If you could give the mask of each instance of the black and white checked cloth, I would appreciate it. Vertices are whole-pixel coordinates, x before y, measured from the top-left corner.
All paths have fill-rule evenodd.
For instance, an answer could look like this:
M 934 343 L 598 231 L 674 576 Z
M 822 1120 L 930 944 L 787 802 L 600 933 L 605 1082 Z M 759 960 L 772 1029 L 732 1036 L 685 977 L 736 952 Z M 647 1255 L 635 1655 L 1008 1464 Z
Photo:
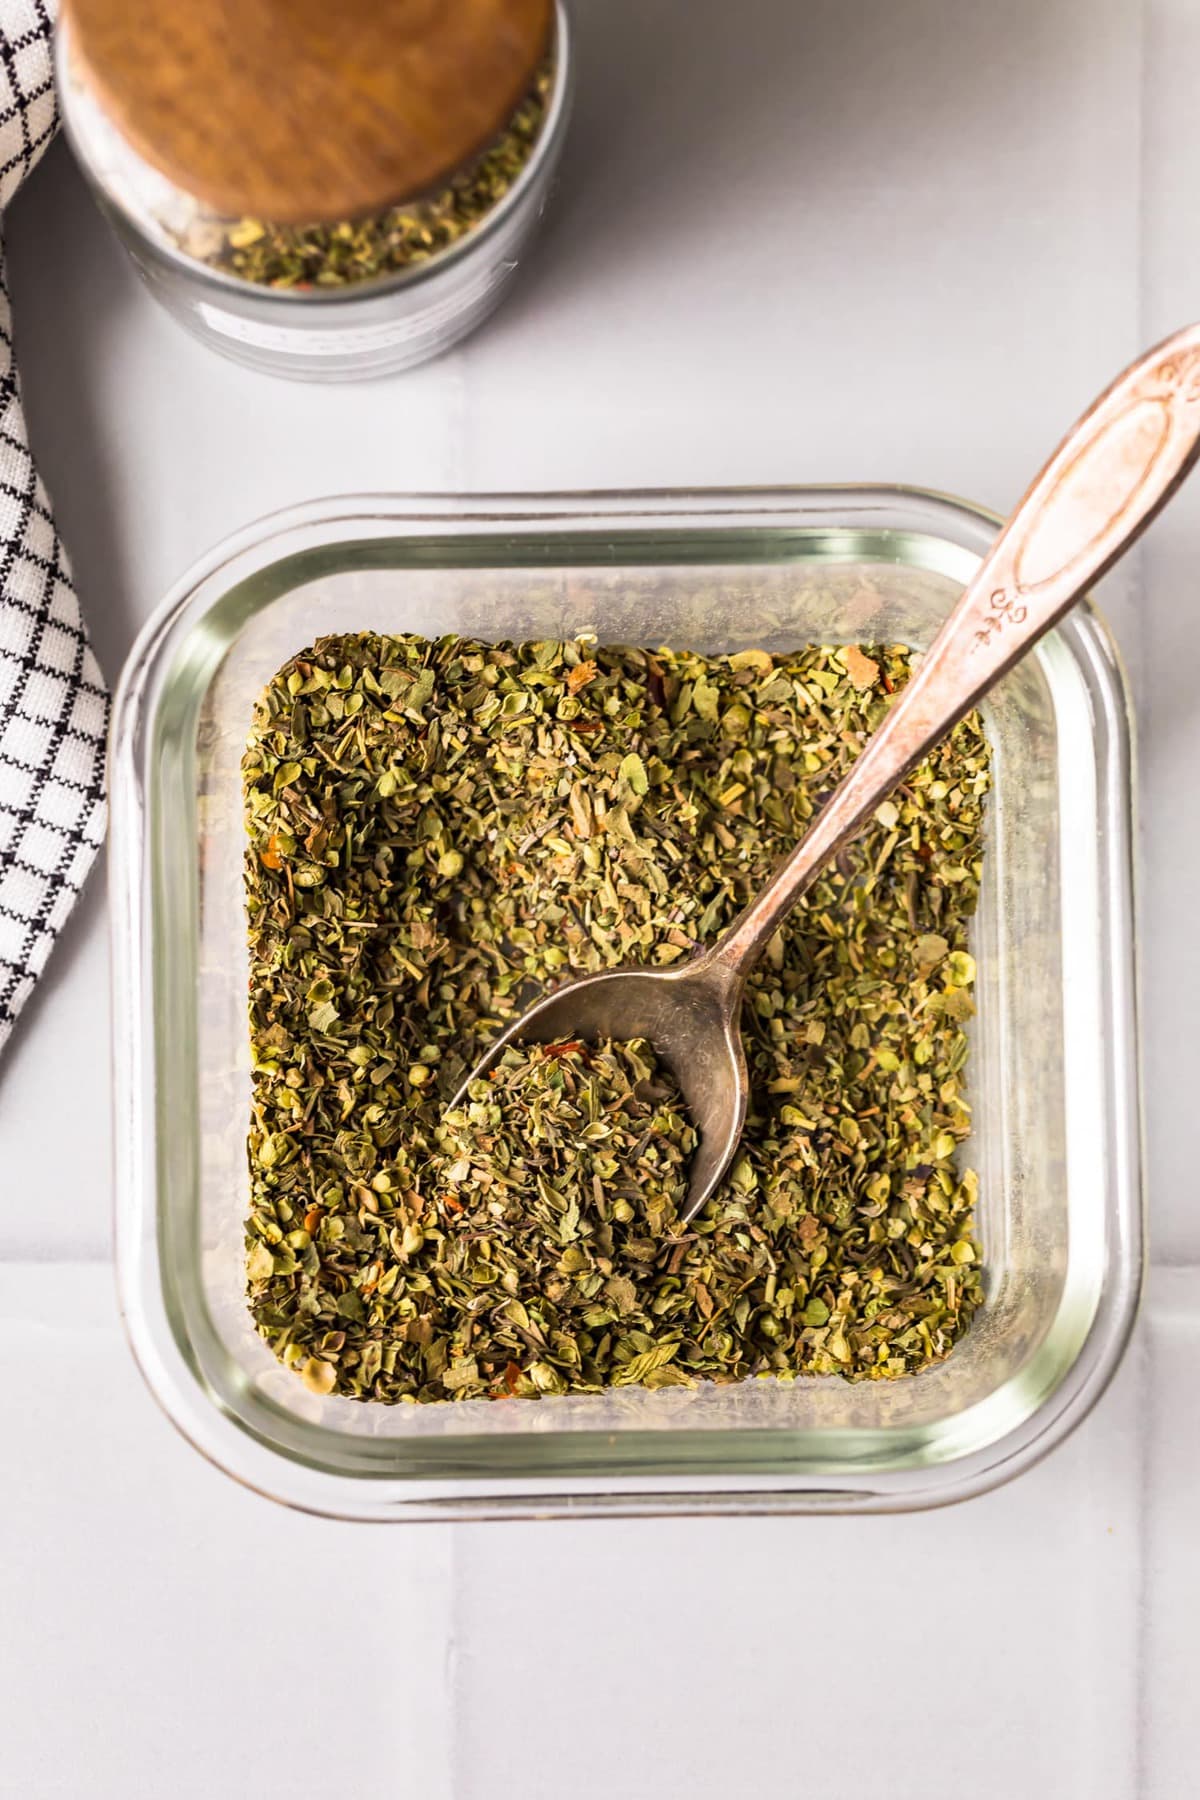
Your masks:
M 11 317 L 0 248 L 0 1048 L 40 974 L 101 842 L 104 828 L 104 754 L 108 702 L 101 674 L 87 639 L 72 579 L 45 492 L 31 459 L 12 343 Z M 53 7 L 42 0 L 0 0 L 0 208 L 5 207 L 55 133 L 56 113 L 50 47 Z

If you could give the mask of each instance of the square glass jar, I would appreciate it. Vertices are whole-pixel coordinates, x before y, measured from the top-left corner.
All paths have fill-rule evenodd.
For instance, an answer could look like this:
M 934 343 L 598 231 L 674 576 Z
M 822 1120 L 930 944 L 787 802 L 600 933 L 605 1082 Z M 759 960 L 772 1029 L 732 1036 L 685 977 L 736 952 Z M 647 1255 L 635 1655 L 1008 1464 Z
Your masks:
M 118 1080 L 118 1279 L 131 1343 L 151 1389 L 185 1436 L 229 1473 L 262 1492 L 313 1511 L 366 1520 L 614 1512 L 878 1510 L 938 1504 L 984 1490 L 1029 1464 L 1082 1418 L 1116 1368 L 1136 1312 L 1143 1258 L 1131 864 L 1130 718 L 1123 678 L 1107 628 L 1085 602 L 998 686 L 982 710 L 994 758 L 983 887 L 971 941 L 979 972 L 968 1076 L 988 1299 L 963 1340 L 944 1363 L 897 1382 L 813 1378 L 518 1401 L 389 1406 L 309 1393 L 256 1336 L 244 1298 L 243 1248 L 250 1090 L 240 761 L 257 693 L 287 658 L 323 633 L 363 630 L 523 639 L 594 633 L 602 640 L 720 652 L 879 640 L 925 647 L 995 532 L 992 517 L 947 498 L 901 489 L 848 489 L 469 498 L 369 497 L 318 502 L 263 521 L 218 548 L 174 589 L 135 645 L 116 700 L 112 756 L 115 1021 Z

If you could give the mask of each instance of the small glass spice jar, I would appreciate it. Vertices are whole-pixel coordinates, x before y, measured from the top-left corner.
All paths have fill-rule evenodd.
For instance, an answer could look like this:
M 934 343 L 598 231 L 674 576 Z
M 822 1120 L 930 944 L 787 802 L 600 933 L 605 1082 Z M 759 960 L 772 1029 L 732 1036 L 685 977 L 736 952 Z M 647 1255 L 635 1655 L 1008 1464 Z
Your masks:
M 271 373 L 321 381 L 394 373 L 440 355 L 480 324 L 506 294 L 545 209 L 568 120 L 573 82 L 572 40 L 566 0 L 488 0 L 463 8 L 430 8 L 420 0 L 354 0 L 322 26 L 315 0 L 244 0 L 236 16 L 239 41 L 197 64 L 196 40 L 208 14 L 227 34 L 229 13 L 200 0 L 165 7 L 169 29 L 156 35 L 138 15 L 155 0 L 68 0 L 57 38 L 57 77 L 64 129 L 94 193 L 153 294 L 186 328 L 230 358 Z M 264 97 L 256 109 L 249 80 L 266 66 L 283 91 L 304 97 L 315 83 L 325 99 L 306 139 L 303 120 Z M 329 33 L 353 38 L 355 21 L 363 28 L 343 61 Z M 461 67 L 460 106 L 445 101 Z M 406 69 L 425 79 L 404 94 Z M 371 61 L 387 75 L 375 85 Z M 239 36 L 248 20 L 249 54 Z

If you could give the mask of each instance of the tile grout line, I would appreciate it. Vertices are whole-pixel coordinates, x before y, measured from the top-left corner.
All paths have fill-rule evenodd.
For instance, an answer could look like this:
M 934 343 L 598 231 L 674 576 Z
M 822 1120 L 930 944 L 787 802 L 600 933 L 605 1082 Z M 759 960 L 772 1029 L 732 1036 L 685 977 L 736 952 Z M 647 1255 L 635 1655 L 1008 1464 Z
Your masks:
M 1136 1632 L 1134 1648 L 1133 1800 L 1148 1800 L 1149 1746 L 1149 1698 L 1148 1665 L 1151 1608 L 1148 1573 L 1151 1511 L 1153 1506 L 1153 1486 L 1151 1464 L 1154 1452 L 1154 1386 L 1152 1376 L 1154 1347 L 1152 1330 L 1148 1327 L 1131 1347 L 1136 1366 L 1140 1402 L 1138 1425 L 1139 1444 L 1137 1560 L 1136 1583 Z

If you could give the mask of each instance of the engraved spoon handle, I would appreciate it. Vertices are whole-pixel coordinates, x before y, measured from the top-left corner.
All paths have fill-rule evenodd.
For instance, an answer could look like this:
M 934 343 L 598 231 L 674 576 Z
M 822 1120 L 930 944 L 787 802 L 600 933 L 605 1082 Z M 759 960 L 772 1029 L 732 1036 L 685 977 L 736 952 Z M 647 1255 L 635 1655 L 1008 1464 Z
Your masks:
M 812 880 L 912 769 L 1009 669 L 1130 546 L 1184 479 L 1200 450 L 1200 323 L 1170 337 L 1127 369 L 1080 419 L 1027 491 L 897 700 L 795 850 L 705 959 L 742 977 Z

